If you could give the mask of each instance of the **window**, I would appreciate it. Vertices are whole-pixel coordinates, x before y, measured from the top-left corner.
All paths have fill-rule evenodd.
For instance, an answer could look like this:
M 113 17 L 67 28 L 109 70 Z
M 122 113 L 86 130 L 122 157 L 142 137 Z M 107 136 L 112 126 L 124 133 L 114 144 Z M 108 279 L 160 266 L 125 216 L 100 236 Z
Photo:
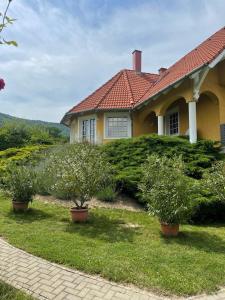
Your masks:
M 108 138 L 123 138 L 130 137 L 131 135 L 131 124 L 129 115 L 120 115 L 116 114 L 114 115 L 110 115 L 106 116 L 105 121 L 105 137 Z
M 168 115 L 168 119 L 169 125 L 168 123 L 169 129 L 168 127 L 169 131 L 170 136 L 171 135 L 175 135 L 179 134 L 179 117 L 178 112 L 175 112 Z
M 90 118 L 88 119 L 84 119 L 80 120 L 80 125 L 81 131 L 80 129 L 81 136 L 81 140 L 83 141 L 87 141 L 93 143 L 95 142 L 95 138 L 96 124 L 95 118 Z

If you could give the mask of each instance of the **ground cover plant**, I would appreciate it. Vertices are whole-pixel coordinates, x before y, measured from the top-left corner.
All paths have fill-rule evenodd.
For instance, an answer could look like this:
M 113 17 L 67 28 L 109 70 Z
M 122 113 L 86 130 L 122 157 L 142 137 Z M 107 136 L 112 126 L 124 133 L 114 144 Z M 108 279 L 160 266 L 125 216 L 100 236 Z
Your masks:
M 89 273 L 98 274 L 114 281 L 130 283 L 153 290 L 168 293 L 174 293 L 180 295 L 193 294 L 205 292 L 213 292 L 217 287 L 225 285 L 225 224 L 218 226 L 201 226 L 183 225 L 179 237 L 168 240 L 162 237 L 159 231 L 158 220 L 144 212 L 135 212 L 112 209 L 95 209 L 91 210 L 89 222 L 84 224 L 73 224 L 70 220 L 68 209 L 60 206 L 36 201 L 32 203 L 32 208 L 28 214 L 14 214 L 10 211 L 11 201 L 6 196 L 0 195 L 0 234 L 12 244 L 29 252 L 55 262 L 67 265 Z
M 139 137 L 127 139 L 117 140 L 102 146 L 102 150 L 107 156 L 109 161 L 112 165 L 116 174 L 116 180 L 118 188 L 123 192 L 140 199 L 138 192 L 138 184 L 141 178 L 141 166 L 146 160 L 149 155 L 153 154 L 164 155 L 168 157 L 172 157 L 181 155 L 185 165 L 185 174 L 190 177 L 197 179 L 202 178 L 203 173 L 206 169 L 211 167 L 214 161 L 221 159 L 224 156 L 219 153 L 220 149 L 218 145 L 211 141 L 200 141 L 195 144 L 190 144 L 188 140 L 184 138 L 153 135 L 148 135 Z
M 0 151 L 0 182 L 2 183 L 4 178 L 6 174 L 6 171 L 10 164 L 14 163 L 19 165 L 23 164 L 32 163 L 36 164 L 42 157 L 44 152 L 52 146 L 46 145 L 31 145 L 33 146 L 28 146 L 20 148 L 10 148 L 6 150 L 2 151 Z
M 0 299 L 3 300 L 32 300 L 33 298 L 14 288 L 7 284 L 2 281 L 0 281 Z

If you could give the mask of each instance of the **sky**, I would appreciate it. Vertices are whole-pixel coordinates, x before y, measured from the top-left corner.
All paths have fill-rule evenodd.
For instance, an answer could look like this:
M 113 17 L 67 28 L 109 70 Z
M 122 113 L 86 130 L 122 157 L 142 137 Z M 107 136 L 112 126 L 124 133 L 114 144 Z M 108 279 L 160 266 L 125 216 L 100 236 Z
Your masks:
M 19 46 L 17 47 L 0 46 L 0 77 L 6 81 L 6 88 L 0 92 L 0 112 L 24 118 L 58 122 L 69 109 L 96 89 L 120 70 L 132 68 L 132 53 L 134 49 L 142 50 L 142 71 L 157 73 L 160 67 L 168 67 L 216 31 L 225 26 L 225 0 L 13 0 L 8 15 L 18 20 L 5 31 L 5 38 L 9 40 L 16 40 Z M 0 0 L 0 12 L 5 6 L 8 0 Z

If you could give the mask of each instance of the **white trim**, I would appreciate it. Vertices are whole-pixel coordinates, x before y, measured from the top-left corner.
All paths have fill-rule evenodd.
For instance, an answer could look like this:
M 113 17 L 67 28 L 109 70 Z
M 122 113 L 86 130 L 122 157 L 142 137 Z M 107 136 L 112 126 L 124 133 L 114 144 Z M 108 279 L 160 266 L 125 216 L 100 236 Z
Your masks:
M 164 116 L 160 115 L 157 117 L 158 121 L 158 135 L 164 135 Z
M 95 114 L 90 115 L 82 116 L 78 117 L 78 133 L 77 131 L 78 136 L 78 140 L 81 141 L 82 141 L 82 137 L 81 126 L 80 126 L 82 121 L 87 120 L 94 119 L 95 121 L 95 136 L 94 143 L 96 143 L 97 139 L 97 115 Z
M 104 139 L 113 139 L 111 140 L 117 139 L 130 138 L 132 136 L 131 131 L 131 118 L 130 113 L 126 112 L 106 112 L 108 113 L 104 113 Z M 107 118 L 109 118 L 110 117 L 124 117 L 128 118 L 128 133 L 126 137 L 109 137 L 107 134 Z
M 164 130 L 165 134 L 171 136 L 176 136 L 180 135 L 180 118 L 179 107 L 177 106 L 167 111 L 165 115 L 165 122 L 164 126 L 165 124 Z M 170 128 L 168 127 L 169 125 L 169 116 L 175 113 L 178 113 L 178 133 L 174 134 L 170 134 Z
M 188 103 L 189 119 L 189 139 L 190 143 L 196 143 L 197 141 L 197 127 L 196 110 L 196 101 L 193 101 Z
M 213 61 L 209 64 L 209 68 L 214 68 L 219 62 L 225 58 L 225 48 Z

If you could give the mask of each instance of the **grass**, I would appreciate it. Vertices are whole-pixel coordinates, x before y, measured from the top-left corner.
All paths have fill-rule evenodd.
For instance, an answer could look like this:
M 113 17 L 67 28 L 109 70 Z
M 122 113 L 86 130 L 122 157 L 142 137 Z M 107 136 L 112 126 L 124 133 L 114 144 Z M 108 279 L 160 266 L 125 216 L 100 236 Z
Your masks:
M 0 282 L 0 299 L 3 300 L 30 300 L 34 299 L 30 297 L 31 296 L 26 295 L 20 291 L 1 281 Z
M 57 205 L 38 202 L 34 202 L 30 211 L 26 214 L 15 214 L 10 210 L 11 206 L 10 200 L 1 194 L 0 199 L 0 234 L 12 244 L 29 252 L 55 262 L 67 265 L 89 273 L 97 274 L 114 281 L 133 284 L 163 293 L 182 295 L 191 295 L 204 292 L 213 292 L 220 286 L 225 285 L 225 224 L 216 226 L 194 226 L 186 225 L 181 228 L 182 232 L 178 238 L 166 239 L 160 235 L 158 221 L 144 212 L 133 212 L 121 210 L 105 209 L 95 209 L 91 210 L 89 222 L 85 224 L 71 224 L 68 209 Z

